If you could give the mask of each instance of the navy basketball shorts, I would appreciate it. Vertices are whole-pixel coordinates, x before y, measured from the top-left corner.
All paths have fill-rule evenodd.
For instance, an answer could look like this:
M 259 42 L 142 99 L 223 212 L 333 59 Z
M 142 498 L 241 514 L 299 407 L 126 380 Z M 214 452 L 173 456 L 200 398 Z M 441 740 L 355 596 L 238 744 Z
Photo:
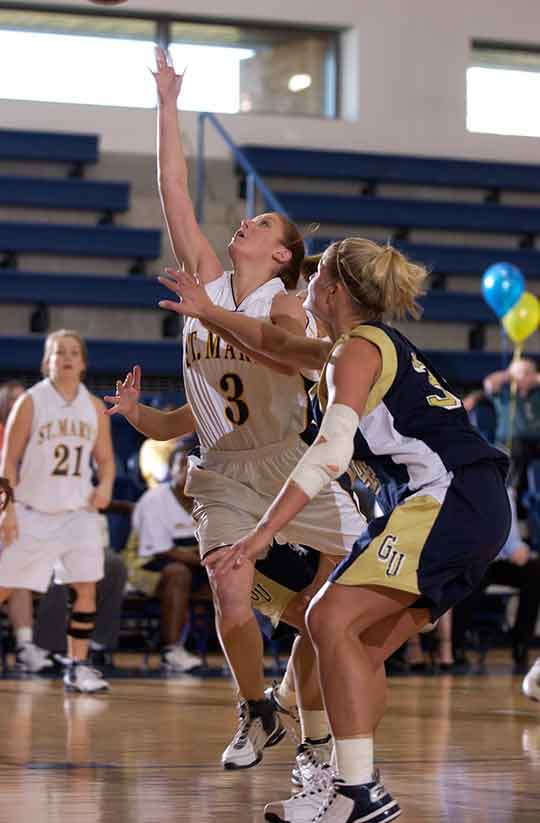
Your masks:
M 506 541 L 510 529 L 511 513 L 503 470 L 493 461 L 484 461 L 461 467 L 449 473 L 447 482 L 423 489 L 407 498 L 388 514 L 374 519 L 356 541 L 349 555 L 337 567 L 330 577 L 332 582 L 350 586 L 379 586 L 419 595 L 412 607 L 430 609 L 433 621 L 478 587 L 490 562 L 495 558 Z

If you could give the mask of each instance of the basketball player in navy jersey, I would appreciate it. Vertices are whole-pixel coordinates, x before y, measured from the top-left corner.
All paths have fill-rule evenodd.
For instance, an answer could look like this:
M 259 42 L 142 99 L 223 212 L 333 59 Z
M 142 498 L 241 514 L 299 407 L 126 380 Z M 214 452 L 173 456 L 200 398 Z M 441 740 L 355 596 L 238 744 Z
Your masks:
M 307 625 L 317 651 L 322 690 L 335 742 L 338 775 L 318 794 L 268 804 L 264 814 L 270 822 L 312 820 L 318 823 L 378 823 L 398 817 L 401 808 L 384 787 L 374 766 L 373 736 L 386 706 L 384 661 L 411 636 L 473 590 L 504 543 L 511 524 L 505 481 L 509 461 L 472 428 L 460 401 L 414 345 L 383 320 L 420 315 L 416 299 L 421 294 L 427 273 L 423 267 L 412 264 L 397 249 L 357 237 L 329 246 L 309 283 L 305 306 L 329 326 L 331 342 L 302 338 L 267 323 L 214 306 L 193 275 L 179 272 L 168 286 L 182 301 L 167 307 L 229 331 L 245 344 L 282 364 L 323 370 L 318 389 L 319 435 L 291 474 L 283 489 L 253 531 L 223 555 L 205 559 L 210 575 L 232 581 L 248 559 L 253 557 L 332 479 L 340 475 L 352 459 L 367 465 L 377 481 L 377 499 L 383 510 L 358 537 L 348 557 L 342 561 L 310 606 Z

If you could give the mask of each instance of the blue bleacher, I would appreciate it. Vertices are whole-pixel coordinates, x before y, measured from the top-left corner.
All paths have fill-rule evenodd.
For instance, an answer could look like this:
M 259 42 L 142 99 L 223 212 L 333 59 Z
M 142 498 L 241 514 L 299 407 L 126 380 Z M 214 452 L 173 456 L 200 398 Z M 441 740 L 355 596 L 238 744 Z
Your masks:
M 240 147 L 248 159 L 262 176 L 311 178 L 378 183 L 389 183 L 470 188 L 486 190 L 540 192 L 540 166 L 527 164 L 505 163 L 398 155 L 282 148 L 246 145 Z
M 112 380 L 122 376 L 128 368 L 137 363 L 141 365 L 144 376 L 155 376 L 181 378 L 181 341 L 94 340 L 89 340 L 89 374 L 110 375 Z M 472 351 L 448 351 L 434 350 L 425 352 L 430 360 L 451 383 L 462 386 L 480 386 L 486 374 L 501 368 L 501 355 L 496 352 Z M 36 372 L 41 361 L 44 339 L 41 335 L 29 336 L 0 336 L 0 372 Z
M 28 254 L 46 254 L 152 260 L 159 258 L 161 252 L 160 245 L 160 230 L 142 229 L 112 226 L 108 225 L 100 226 L 53 224 L 42 222 L 24 222 L 0 221 L 0 252 L 7 255 Z
M 134 364 L 141 364 L 143 373 L 143 381 L 145 376 L 180 377 L 182 362 L 180 340 L 162 341 L 112 340 L 93 339 L 88 341 L 89 357 L 89 374 L 110 375 L 113 380 L 121 376 Z M 44 337 L 40 335 L 0 336 L 0 371 L 12 373 L 19 371 L 26 372 L 38 372 L 42 356 Z
M 318 222 L 335 224 L 391 227 L 395 229 L 430 229 L 440 231 L 465 231 L 525 235 L 540 233 L 540 208 L 457 202 L 453 203 L 437 201 L 337 195 L 310 192 L 300 193 L 277 191 L 273 192 L 292 219 L 299 222 Z
M 25 272 L 9 269 L 0 269 L 0 301 L 7 303 L 29 304 L 42 303 L 48 305 L 121 307 L 143 309 L 156 309 L 158 300 L 170 297 L 170 293 L 153 278 L 129 278 L 125 276 L 108 276 L 69 274 L 56 274 Z
M 68 274 L 57 275 L 21 272 L 7 269 L 0 271 L 0 300 L 5 303 L 59 305 L 68 306 L 79 305 L 155 309 L 158 301 L 171 295 L 156 280 L 140 278 L 133 279 L 120 276 L 100 276 Z M 421 299 L 424 310 L 424 318 L 431 322 L 459 322 L 471 324 L 495 324 L 499 321 L 480 295 L 466 293 L 448 292 L 434 290 Z
M 80 175 L 85 165 L 97 164 L 98 156 L 98 136 L 94 135 L 0 129 L 0 160 L 68 164 Z
M 436 274 L 452 274 L 462 276 L 469 276 L 480 277 L 487 268 L 495 262 L 503 261 L 511 263 L 519 268 L 525 277 L 532 279 L 540 279 L 540 252 L 533 249 L 508 249 L 467 246 L 450 246 L 426 244 L 417 244 L 395 241 L 396 247 L 413 260 L 420 262 L 427 266 L 429 270 Z M 326 237 L 315 235 L 309 239 L 311 253 L 321 252 L 336 240 L 343 239 L 339 237 Z
M 66 209 L 118 213 L 127 211 L 130 204 L 129 184 L 120 182 L 112 182 L 90 181 L 75 179 L 29 177 L 12 175 L 0 175 L 0 205 L 58 209 Z

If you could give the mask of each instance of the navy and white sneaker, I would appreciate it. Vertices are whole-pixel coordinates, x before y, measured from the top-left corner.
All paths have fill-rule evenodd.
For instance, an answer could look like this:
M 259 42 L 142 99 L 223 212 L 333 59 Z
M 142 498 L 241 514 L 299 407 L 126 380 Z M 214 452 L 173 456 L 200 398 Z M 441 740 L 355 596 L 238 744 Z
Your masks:
M 335 773 L 331 767 L 327 764 L 317 769 L 305 789 L 301 792 L 294 795 L 288 799 L 280 801 L 274 801 L 266 805 L 264 811 L 264 818 L 267 823 L 311 823 L 334 791 L 334 785 Z
M 331 735 L 319 740 L 313 740 L 308 738 L 297 747 L 296 764 L 293 768 L 291 774 L 291 783 L 296 786 L 306 789 L 324 766 L 330 765 L 333 752 L 333 739 Z
M 313 817 L 313 823 L 369 823 L 386 823 L 398 817 L 402 813 L 399 805 L 386 790 L 376 770 L 370 783 L 359 785 L 349 785 L 338 779 L 333 782 L 333 787 L 320 811 Z
M 534 701 L 540 701 L 540 658 L 537 658 L 535 662 L 523 680 L 522 687 L 523 694 Z
M 278 714 L 267 699 L 256 701 L 241 700 L 239 704 L 239 724 L 238 729 L 233 739 L 222 755 L 222 764 L 225 770 L 245 769 L 255 766 L 262 760 L 264 748 L 271 747 L 280 742 L 286 734 L 286 730 L 282 725 Z

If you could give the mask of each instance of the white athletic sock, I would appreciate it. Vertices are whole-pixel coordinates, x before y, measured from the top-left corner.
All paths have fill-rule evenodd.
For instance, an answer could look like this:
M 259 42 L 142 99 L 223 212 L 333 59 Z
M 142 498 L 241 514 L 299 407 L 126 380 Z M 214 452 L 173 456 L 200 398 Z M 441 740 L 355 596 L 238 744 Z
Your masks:
M 289 709 L 296 705 L 296 692 L 288 687 L 286 681 L 282 680 L 279 685 L 277 692 L 277 698 L 280 704 L 285 708 Z
M 23 627 L 15 630 L 16 644 L 18 648 L 28 644 L 32 643 L 33 639 L 33 632 L 32 627 Z
M 328 736 L 330 732 L 327 716 L 325 710 L 319 710 L 315 711 L 299 708 L 302 736 L 302 742 L 309 738 L 312 740 L 320 740 Z
M 357 737 L 346 739 L 335 739 L 335 746 L 338 774 L 347 784 L 359 785 L 371 782 L 373 778 L 374 766 L 374 750 L 372 737 Z

